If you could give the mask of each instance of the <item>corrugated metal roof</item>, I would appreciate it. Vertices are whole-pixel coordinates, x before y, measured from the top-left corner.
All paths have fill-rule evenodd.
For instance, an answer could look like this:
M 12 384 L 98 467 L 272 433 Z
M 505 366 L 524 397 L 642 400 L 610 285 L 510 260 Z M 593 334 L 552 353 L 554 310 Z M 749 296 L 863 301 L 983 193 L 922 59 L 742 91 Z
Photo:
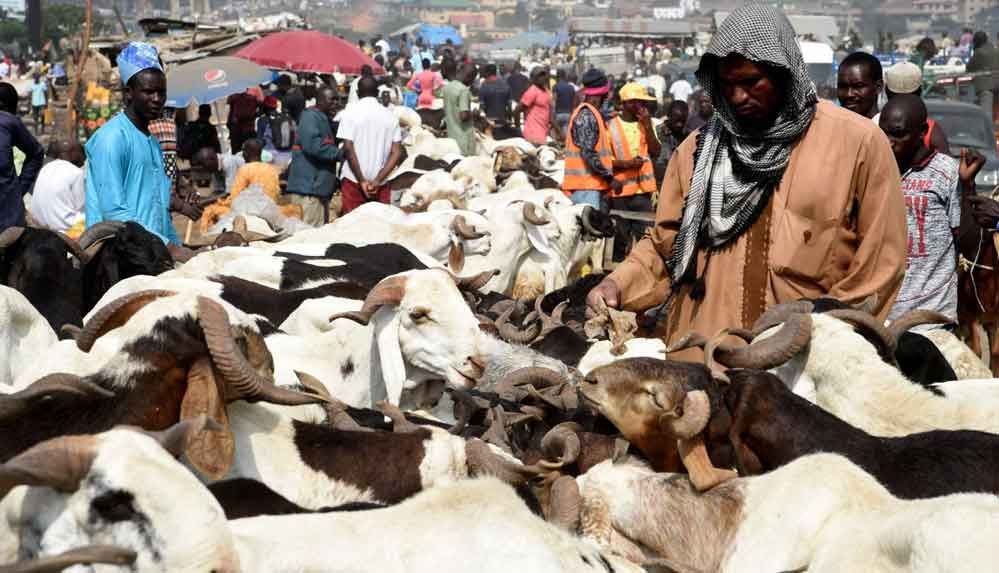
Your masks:
M 694 30 L 690 22 L 675 20 L 661 20 L 639 19 L 624 20 L 605 18 L 584 18 L 571 18 L 568 23 L 569 31 L 575 34 L 591 34 L 629 36 L 686 36 L 693 35 Z

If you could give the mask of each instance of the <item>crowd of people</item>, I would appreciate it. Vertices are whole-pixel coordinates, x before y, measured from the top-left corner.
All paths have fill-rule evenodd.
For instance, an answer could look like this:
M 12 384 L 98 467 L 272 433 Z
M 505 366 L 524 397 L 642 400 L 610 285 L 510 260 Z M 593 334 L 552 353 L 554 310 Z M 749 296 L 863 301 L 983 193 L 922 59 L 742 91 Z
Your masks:
M 928 115 L 921 97 L 920 67 L 905 61 L 884 71 L 877 57 L 858 51 L 844 59 L 838 70 L 838 105 L 818 98 L 787 19 L 775 8 L 753 4 L 733 13 L 714 37 L 696 73 L 697 89 L 684 77 L 659 92 L 643 74 L 618 82 L 597 68 L 576 77 L 573 71 L 536 66 L 525 73 L 518 66 L 474 65 L 451 45 L 435 54 L 416 43 L 411 61 L 419 60 L 419 69 L 405 82 L 417 111 L 440 107 L 444 131 L 465 155 L 474 155 L 476 130 L 483 127 L 497 139 L 519 136 L 536 145 L 564 143 L 565 169 L 561 188 L 573 202 L 603 210 L 656 211 L 655 224 L 621 221 L 616 254 L 624 262 L 590 294 L 590 303 L 652 312 L 669 342 L 692 329 L 709 333 L 731 324 L 750 325 L 770 305 L 803 297 L 831 296 L 852 304 L 870 300 L 881 316 L 898 316 L 918 307 L 957 318 L 957 260 L 954 236 L 965 208 L 989 231 L 999 223 L 999 203 L 975 194 L 975 178 L 985 159 L 971 150 L 950 150 L 944 130 Z M 392 106 L 403 105 L 390 76 L 378 77 L 368 66 L 350 84 L 329 79 L 314 86 L 295 85 L 289 76 L 279 76 L 272 89 L 255 88 L 228 98 L 228 153 L 224 150 L 209 106 L 202 106 L 195 121 L 185 122 L 183 110 L 164 109 L 166 77 L 154 47 L 135 41 L 117 57 L 127 105 L 81 147 L 76 142 L 54 141 L 46 154 L 16 115 L 17 94 L 9 84 L 0 84 L 0 149 L 19 148 L 27 157 L 18 175 L 6 154 L 0 152 L 0 176 L 8 179 L 0 213 L 0 228 L 26 223 L 22 196 L 34 189 L 32 213 L 39 224 L 72 235 L 103 220 L 134 220 L 162 238 L 178 261 L 192 256 L 176 233 L 171 211 L 199 222 L 203 233 L 222 218 L 240 192 L 257 186 L 288 215 L 317 226 L 370 201 L 391 202 L 388 178 L 403 158 L 403 130 Z M 176 165 L 181 160 L 214 183 L 216 202 L 205 209 Z M 379 57 L 388 49 L 375 41 Z

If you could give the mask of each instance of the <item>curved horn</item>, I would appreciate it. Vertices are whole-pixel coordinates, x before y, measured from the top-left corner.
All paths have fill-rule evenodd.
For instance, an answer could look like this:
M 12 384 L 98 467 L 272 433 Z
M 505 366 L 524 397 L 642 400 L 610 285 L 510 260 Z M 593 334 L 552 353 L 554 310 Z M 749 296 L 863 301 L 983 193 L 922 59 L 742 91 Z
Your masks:
M 360 426 L 348 413 L 348 405 L 338 400 L 331 395 L 325 385 L 318 379 L 307 373 L 296 370 L 294 372 L 300 383 L 313 394 L 323 397 L 327 403 L 322 405 L 326 412 L 329 424 L 337 429 L 347 431 L 373 431 L 372 429 Z
M 107 545 L 91 545 L 73 549 L 53 556 L 40 557 L 32 560 L 19 562 L 9 565 L 0 566 L 0 573 L 57 573 L 75 565 L 106 564 L 124 566 L 132 565 L 137 557 L 136 553 L 130 549 Z
M 776 305 L 766 310 L 754 324 L 752 328 L 753 335 L 758 335 L 767 330 L 783 322 L 792 315 L 797 314 L 809 314 L 814 310 L 814 305 L 808 301 L 796 301 Z
M 85 264 L 89 261 L 89 257 L 78 243 L 63 233 L 57 232 L 55 233 L 64 243 L 70 252 L 81 264 Z
M 711 414 L 709 398 L 704 390 L 694 390 L 687 393 L 684 399 L 682 415 L 669 424 L 673 432 L 679 439 L 688 439 L 702 432 L 708 423 Z
M 265 401 L 274 404 L 293 406 L 320 403 L 324 401 L 322 397 L 298 392 L 277 386 L 254 370 L 237 346 L 232 331 L 227 312 L 220 303 L 200 295 L 197 299 L 198 322 L 202 329 L 208 349 L 215 367 L 225 379 L 227 391 L 225 398 L 227 402 L 243 399 L 250 402 Z
M 330 322 L 339 318 L 346 318 L 366 326 L 374 314 L 384 305 L 398 305 L 405 295 L 407 277 L 403 275 L 394 275 L 381 280 L 367 295 L 360 311 L 354 311 L 334 314 L 329 317 Z
M 33 404 L 39 400 L 57 394 L 64 394 L 80 400 L 89 400 L 97 398 L 113 398 L 115 393 L 89 382 L 73 374 L 63 373 L 54 373 L 41 378 L 19 392 L 0 396 L 0 421 L 11 420 L 30 410 Z
M 538 334 L 537 339 L 543 338 L 556 329 L 564 325 L 562 317 L 566 308 L 570 305 L 568 299 L 561 302 L 553 309 L 552 315 L 546 315 L 541 307 L 543 297 L 539 296 L 535 302 L 535 309 L 542 323 L 542 328 L 540 333 Z
M 907 313 L 890 323 L 887 328 L 896 341 L 900 338 L 902 334 L 917 326 L 928 324 L 952 324 L 953 320 L 942 314 L 934 311 L 926 310 L 914 310 Z
M 551 469 L 557 469 L 575 462 L 581 453 L 581 444 L 577 432 L 582 431 L 581 426 L 574 422 L 564 422 L 557 425 L 546 433 L 541 442 L 541 448 L 547 459 L 540 461 L 539 466 Z M 552 457 L 557 461 L 549 461 Z
M 666 354 L 670 354 L 695 347 L 699 347 L 703 348 L 708 342 L 708 339 L 703 335 L 695 331 L 690 331 L 673 344 L 664 349 Z
M 718 360 L 730 368 L 747 368 L 765 370 L 784 364 L 807 346 L 811 339 L 812 321 L 811 314 L 794 314 L 787 318 L 779 331 L 771 337 L 757 341 L 748 347 L 732 348 L 719 344 Z
M 537 468 L 520 465 L 493 452 L 486 443 L 479 439 L 471 439 L 466 442 L 465 447 L 467 468 L 470 476 L 492 475 L 505 482 L 512 485 L 521 485 L 539 473 Z
M 578 484 L 572 476 L 565 475 L 557 478 L 551 487 L 548 521 L 573 533 L 577 531 L 580 521 L 583 500 L 579 490 Z
M 5 249 L 17 241 L 25 231 L 25 227 L 10 227 L 1 232 L 0 233 L 0 251 Z
M 523 216 L 526 221 L 534 225 L 545 225 L 551 221 L 542 215 L 537 213 L 535 204 L 530 202 L 525 202 L 523 208 Z
M 492 278 L 501 272 L 497 269 L 490 270 L 484 271 L 468 277 L 453 276 L 458 288 L 462 290 L 478 290 L 485 286 Z
M 125 324 L 135 314 L 144 307 L 157 299 L 175 295 L 175 291 L 161 290 L 144 290 L 123 296 L 101 307 L 84 326 L 76 338 L 77 346 L 82 352 L 89 352 L 95 342 L 106 333 Z
M 529 384 L 533 385 L 538 389 L 550 386 L 567 383 L 567 379 L 562 375 L 554 370 L 548 368 L 532 366 L 533 367 L 523 367 L 509 373 L 501 379 L 497 386 L 510 387 L 514 387 Z
M 452 222 L 452 229 L 460 238 L 467 240 L 473 240 L 485 237 L 487 233 L 476 231 L 475 228 L 467 223 L 465 217 L 462 215 L 457 215 Z
M 78 241 L 80 248 L 86 250 L 97 243 L 114 236 L 125 227 L 125 223 L 120 221 L 102 221 L 88 228 L 80 237 Z
M 520 329 L 509 323 L 509 319 L 516 309 L 516 306 L 511 306 L 499 316 L 495 322 L 495 325 L 501 336 L 507 341 L 522 344 L 528 344 L 537 337 L 541 330 L 541 325 L 529 322 L 530 326 Z
M 50 487 L 63 492 L 72 492 L 78 489 L 80 482 L 89 472 L 92 463 L 97 454 L 97 440 L 94 435 L 84 436 L 64 436 L 48 440 L 32 447 L 0 466 L 0 500 L 13 488 L 22 485 Z
M 883 359 L 891 364 L 895 364 L 895 352 L 897 345 L 897 340 L 887 328 L 875 317 L 865 312 L 852 309 L 836 309 L 823 314 L 846 322 L 859 330 L 862 336 L 872 340 L 879 348 L 879 353 Z
M 732 333 L 727 329 L 723 329 L 704 346 L 705 364 L 715 379 L 727 384 L 731 382 L 725 371 L 726 369 L 719 365 L 715 359 L 714 355 L 719 346 L 726 337 Z

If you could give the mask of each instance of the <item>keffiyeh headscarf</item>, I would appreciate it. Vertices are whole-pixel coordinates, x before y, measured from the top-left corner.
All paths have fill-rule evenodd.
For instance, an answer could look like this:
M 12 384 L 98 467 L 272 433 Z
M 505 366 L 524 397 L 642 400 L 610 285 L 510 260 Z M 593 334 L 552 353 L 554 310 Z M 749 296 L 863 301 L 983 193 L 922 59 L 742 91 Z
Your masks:
M 719 248 L 740 235 L 755 221 L 779 183 L 789 162 L 792 144 L 806 131 L 814 116 L 817 97 L 790 23 L 780 10 L 765 4 L 749 4 L 738 9 L 726 18 L 712 39 L 696 73 L 698 80 L 712 100 L 715 110 L 713 117 L 702 129 L 698 139 L 694 169 L 689 192 L 685 200 L 681 224 L 667 266 L 674 285 L 693 279 L 697 247 Z M 722 94 L 717 73 L 718 60 L 732 54 L 738 54 L 752 61 L 782 68 L 788 72 L 789 78 L 781 108 L 772 126 L 761 132 L 750 132 L 739 125 L 734 112 Z
M 141 42 L 130 42 L 120 53 L 116 59 L 119 69 L 121 80 L 123 85 L 127 85 L 128 81 L 136 74 L 147 69 L 156 69 L 162 72 L 163 70 L 159 60 L 159 56 L 155 47 L 149 44 Z

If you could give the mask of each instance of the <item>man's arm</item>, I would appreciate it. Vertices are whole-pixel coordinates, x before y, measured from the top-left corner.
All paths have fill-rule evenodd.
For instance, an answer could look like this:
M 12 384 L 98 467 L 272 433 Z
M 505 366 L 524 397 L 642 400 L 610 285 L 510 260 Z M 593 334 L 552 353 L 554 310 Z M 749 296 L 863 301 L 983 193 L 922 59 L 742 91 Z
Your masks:
M 86 184 L 87 191 L 85 205 L 88 227 L 102 220 L 130 221 L 135 218 L 127 200 L 124 187 L 124 181 L 126 173 L 126 163 L 125 152 L 113 141 L 113 137 L 106 136 L 96 139 L 92 149 L 88 144 Z
M 376 188 L 383 186 L 387 177 L 389 176 L 398 164 L 402 156 L 402 147 L 399 141 L 392 142 L 389 158 L 377 175 L 373 183 Z
M 20 119 L 15 119 L 14 124 L 12 144 L 25 154 L 25 158 L 19 178 L 20 192 L 21 197 L 30 192 L 41 169 L 44 157 L 44 150 L 35 138 L 27 129 Z
M 681 174 L 681 161 L 670 161 L 661 190 L 654 226 L 647 235 L 638 242 L 625 260 L 608 277 L 620 290 L 620 302 L 621 308 L 640 312 L 662 302 L 668 293 L 670 279 L 664 262 L 671 254 L 673 243 L 681 222 L 686 180 L 690 180 L 690 173 Z M 682 153 L 693 154 L 693 145 L 678 147 L 677 155 Z
M 659 156 L 661 152 L 661 145 L 651 120 L 651 116 L 646 108 L 643 107 L 639 117 L 639 121 L 645 135 L 648 152 L 650 158 L 655 158 Z
M 466 88 L 461 94 L 458 101 L 459 114 L 459 118 L 462 123 L 466 123 L 470 121 L 472 116 L 471 113 L 471 94 L 470 90 Z
M 319 162 L 326 162 L 331 163 L 339 159 L 342 155 L 333 138 L 324 138 L 316 117 L 311 112 L 307 115 L 303 113 L 302 120 L 299 130 L 299 137 L 303 153 L 310 159 Z
M 855 230 L 858 243 L 845 276 L 830 287 L 829 296 L 849 304 L 862 303 L 873 295 L 877 315 L 883 319 L 890 309 L 901 285 L 907 258 L 907 224 L 904 200 L 900 188 L 900 177 L 894 157 L 884 134 L 878 131 L 869 134 L 859 153 L 859 162 L 855 168 L 854 198 L 856 211 Z
M 606 169 L 600 160 L 596 148 L 598 143 L 599 131 L 595 118 L 591 110 L 583 108 L 577 115 L 576 120 L 570 127 L 571 132 L 574 143 L 579 147 L 583 158 L 591 172 L 609 182 L 614 182 L 612 173 Z
M 346 139 L 343 142 L 344 154 L 359 187 L 363 186 L 367 181 L 360 167 L 356 152 L 352 140 Z

